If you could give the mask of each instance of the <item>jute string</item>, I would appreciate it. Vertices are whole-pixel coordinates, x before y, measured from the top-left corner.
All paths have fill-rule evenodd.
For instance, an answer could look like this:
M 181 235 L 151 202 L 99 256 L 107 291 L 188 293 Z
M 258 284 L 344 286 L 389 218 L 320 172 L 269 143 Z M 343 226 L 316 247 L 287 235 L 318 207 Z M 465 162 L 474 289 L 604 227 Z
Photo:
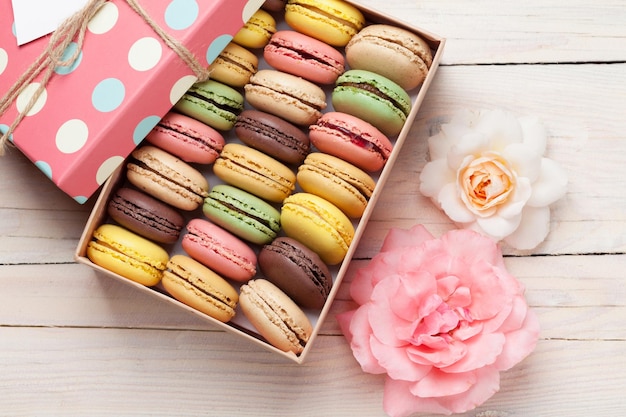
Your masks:
M 90 0 L 82 9 L 64 21 L 51 36 L 47 47 L 42 53 L 20 77 L 2 98 L 0 102 L 0 115 L 1 117 L 18 97 L 38 76 L 42 75 L 40 80 L 39 85 L 21 111 L 0 139 L 0 155 L 4 155 L 6 148 L 10 143 L 9 138 L 16 128 L 37 102 L 57 68 L 62 67 L 71 67 L 78 57 L 83 46 L 86 31 L 89 22 L 95 15 L 109 0 Z M 207 67 L 202 65 L 190 51 L 178 41 L 163 30 L 145 11 L 136 0 L 124 0 L 148 24 L 170 49 L 177 53 L 182 60 L 194 73 L 200 82 L 209 79 L 209 71 Z M 73 54 L 64 59 L 63 56 L 71 42 L 75 42 L 78 47 L 74 49 Z

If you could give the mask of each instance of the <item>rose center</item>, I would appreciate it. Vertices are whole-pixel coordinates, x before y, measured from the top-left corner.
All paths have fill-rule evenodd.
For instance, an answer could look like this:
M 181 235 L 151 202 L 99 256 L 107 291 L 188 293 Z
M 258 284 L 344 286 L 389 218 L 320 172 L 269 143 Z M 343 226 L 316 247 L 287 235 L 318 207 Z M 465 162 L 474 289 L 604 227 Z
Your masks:
M 506 161 L 496 155 L 486 155 L 474 159 L 460 168 L 457 178 L 458 183 L 461 190 L 461 196 L 466 206 L 476 214 L 481 215 L 491 215 L 493 210 L 498 206 L 505 203 L 515 187 L 515 176 L 512 170 L 508 168 Z

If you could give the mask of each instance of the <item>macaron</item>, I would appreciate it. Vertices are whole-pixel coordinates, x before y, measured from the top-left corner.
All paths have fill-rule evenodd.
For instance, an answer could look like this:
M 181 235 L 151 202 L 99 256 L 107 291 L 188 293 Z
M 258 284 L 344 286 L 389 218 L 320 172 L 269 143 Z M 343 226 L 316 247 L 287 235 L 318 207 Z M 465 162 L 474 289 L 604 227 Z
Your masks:
M 317 254 L 301 243 L 288 237 L 279 237 L 270 244 L 263 247 L 258 256 L 259 267 L 263 276 L 278 287 L 294 301 L 303 308 L 320 309 L 322 308 L 329 294 L 332 284 L 332 276 L 327 265 L 323 263 Z
M 234 287 L 216 273 L 200 263 L 189 257 L 180 254 L 172 256 L 167 265 L 167 270 L 163 273 L 162 285 L 169 294 L 177 300 L 221 322 L 227 322 L 234 317 L 237 304 L 240 298 Z
M 312 143 L 319 151 L 339 157 L 367 171 L 377 171 L 381 169 L 389 158 L 393 146 L 388 137 L 371 124 L 364 120 L 346 113 L 338 112 L 327 112 L 314 125 L 309 126 L 309 136 Z
M 276 22 L 272 15 L 264 10 L 260 9 L 255 12 L 239 31 L 235 35 L 233 39 L 234 42 L 244 47 L 256 49 L 264 47 L 268 42 L 272 34 L 276 32 Z
M 325 153 L 314 152 L 308 155 L 303 164 L 298 168 L 297 181 L 303 191 L 320 196 L 332 203 L 344 212 L 348 217 L 355 218 L 361 217 L 377 184 L 369 174 L 344 160 Z
M 94 264 L 121 276 L 146 286 L 154 286 L 160 282 L 169 258 L 168 253 L 157 244 L 138 235 L 120 226 L 111 224 L 102 224 L 93 233 L 93 240 L 88 243 L 87 256 Z
M 186 227 L 187 233 L 183 236 L 182 245 L 185 252 L 195 259 L 222 276 L 237 281 L 246 281 L 254 276 L 256 272 L 257 256 L 250 246 L 226 230 L 206 220 L 197 218 L 191 220 Z
M 348 113 L 367 121 L 389 136 L 397 135 L 403 127 L 411 108 L 411 100 L 407 92 L 400 86 L 384 76 L 370 71 L 353 69 L 347 71 L 338 78 L 331 96 L 333 106 L 336 111 Z
M 302 243 L 319 255 L 323 262 L 329 265 L 335 265 L 343 261 L 346 255 L 355 233 L 354 226 L 348 217 L 337 207 L 325 199 L 310 193 L 300 192 L 291 195 L 284 200 L 281 211 L 281 224 L 286 235 Z
M 345 70 L 345 60 L 343 54 L 331 46 L 314 38 L 292 30 L 276 31 L 264 49 L 263 56 L 268 64 L 278 70 L 290 73 L 320 84 L 333 84 L 336 80 Z
M 222 51 L 210 66 L 210 78 L 236 88 L 242 87 L 248 82 L 250 77 L 258 70 L 258 59 L 256 55 L 249 50 L 231 41 Z
M 244 87 L 245 97 L 249 104 L 258 110 L 270 113 L 283 118 L 297 125 L 309 125 L 315 122 L 322 115 L 321 111 L 327 107 L 326 95 L 323 89 L 314 83 L 297 76 L 277 70 L 265 69 L 259 71 L 251 77 L 250 82 Z
M 310 150 L 310 141 L 308 136 L 302 129 L 291 123 L 281 118 L 269 113 L 249 109 L 251 110 L 245 110 L 239 115 L 235 124 L 234 131 L 236 135 L 242 142 L 271 156 L 287 164 L 300 165 Z
M 243 96 L 236 89 L 214 80 L 208 80 L 206 81 L 197 83 L 192 86 L 175 105 L 174 109 L 181 113 L 198 120 L 212 127 L 221 131 L 225 131 L 231 129 L 234 125 L 237 115 L 243 110 L 244 100 Z
M 277 12 L 284 11 L 286 0 L 265 0 L 261 7 L 265 10 L 267 10 L 271 12 Z
M 273 346 L 283 351 L 299 354 L 303 351 L 312 333 L 312 326 L 308 318 L 301 308 L 282 291 L 269 281 L 262 279 L 254 279 L 241 286 L 239 303 L 244 314 L 259 333 L 263 337 Z
M 355 7 L 341 0 L 288 0 L 285 10 L 285 21 L 292 28 L 300 32 L 315 38 L 330 45 L 344 47 L 353 36 L 362 29 L 365 23 L 365 19 L 362 13 Z
M 432 63 L 432 52 L 426 41 L 415 33 L 399 27 L 385 24 L 375 24 L 364 28 L 352 38 L 345 48 L 346 58 L 351 68 L 371 71 L 385 76 L 406 90 L 410 90 L 422 84 Z
M 121 187 L 114 192 L 107 205 L 107 212 L 113 220 L 128 229 L 146 238 L 160 243 L 171 244 L 177 241 L 185 224 L 185 220 L 181 213 L 172 207 L 140 191 L 131 188 Z
M 223 181 L 271 202 L 282 202 L 295 188 L 296 177 L 294 172 L 285 165 L 264 153 L 246 145 L 235 143 L 229 143 L 224 148 L 220 156 L 215 162 L 213 168 L 214 174 Z
M 182 159 L 183 161 L 191 163 L 208 164 L 212 163 L 218 156 L 225 143 L 225 140 L 221 133 L 205 124 L 193 118 L 174 112 L 168 112 L 146 137 L 146 141 Z
M 220 184 L 213 187 L 203 206 L 203 213 L 208 219 L 246 241 L 262 245 L 271 242 L 277 235 L 280 230 L 280 212 L 264 200 L 238 188 L 225 184 Z
M 198 208 L 208 194 L 209 185 L 205 177 L 196 169 L 178 158 L 159 148 L 150 145 L 146 145 L 134 150 L 127 165 L 127 178 L 133 185 L 160 200 L 182 210 L 190 211 Z

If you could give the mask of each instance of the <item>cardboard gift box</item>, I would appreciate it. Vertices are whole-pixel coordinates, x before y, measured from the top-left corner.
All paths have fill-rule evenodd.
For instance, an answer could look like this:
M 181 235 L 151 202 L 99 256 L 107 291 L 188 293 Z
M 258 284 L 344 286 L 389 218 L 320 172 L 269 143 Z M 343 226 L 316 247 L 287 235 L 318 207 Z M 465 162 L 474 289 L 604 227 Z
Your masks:
M 84 203 L 141 141 L 150 130 L 197 79 L 189 67 L 125 0 L 109 0 L 89 22 L 82 48 L 74 65 L 56 68 L 43 93 L 12 134 L 10 140 L 61 189 L 80 203 Z M 186 47 L 202 65 L 209 65 L 263 2 L 259 0 L 218 0 L 194 2 L 183 2 L 168 0 L 144 0 L 139 2 L 151 19 L 172 38 Z M 50 35 L 18 47 L 11 23 L 12 11 L 11 0 L 0 0 L 0 96 L 5 93 L 47 47 Z M 40 76 L 29 85 L 0 118 L 0 132 L 6 132 L 38 86 Z M 66 50 L 69 56 L 78 46 L 72 42 Z
M 432 49 L 433 61 L 423 85 L 408 91 L 412 102 L 412 108 L 403 128 L 397 136 L 392 138 L 393 150 L 384 168 L 373 176 L 376 182 L 376 186 L 362 218 L 353 220 L 355 235 L 343 261 L 338 265 L 331 267 L 333 283 L 328 299 L 320 311 L 311 311 L 305 310 L 313 326 L 313 333 L 301 354 L 297 355 L 290 352 L 284 352 L 274 347 L 259 335 L 245 317 L 238 306 L 234 319 L 227 323 L 222 323 L 174 299 L 161 286 L 147 287 L 122 277 L 95 264 L 87 257 L 87 249 L 95 229 L 102 224 L 111 222 L 107 215 L 107 205 L 109 198 L 118 187 L 126 184 L 125 169 L 122 165 L 105 184 L 91 214 L 76 251 L 76 260 L 93 268 L 138 290 L 163 300 L 202 318 L 216 327 L 248 339 L 263 348 L 274 352 L 299 364 L 303 363 L 314 345 L 315 340 L 330 309 L 334 298 L 344 277 L 348 270 L 349 263 L 354 254 L 385 183 L 391 172 L 427 92 L 435 76 L 443 51 L 445 39 L 432 33 L 397 20 L 385 14 L 360 5 L 353 1 L 345 1 L 360 9 L 366 19 L 366 24 L 384 23 L 404 28 L 420 35 Z M 209 184 L 213 186 L 222 182 L 213 174 L 211 165 L 199 167 L 208 179 Z M 170 256 L 179 253 L 184 254 L 180 241 L 169 248 Z M 232 131 L 225 133 L 226 142 L 238 142 L 237 138 Z M 199 209 L 189 214 L 188 219 L 196 217 L 203 218 L 203 212 Z M 329 107 L 324 111 L 333 111 L 330 99 L 331 86 L 326 88 Z M 262 51 L 256 51 L 260 58 L 259 69 L 270 67 L 262 60 Z M 289 28 L 278 15 L 277 20 L 279 30 Z M 237 289 L 238 283 L 231 282 Z M 186 233 L 183 229 L 181 237 Z

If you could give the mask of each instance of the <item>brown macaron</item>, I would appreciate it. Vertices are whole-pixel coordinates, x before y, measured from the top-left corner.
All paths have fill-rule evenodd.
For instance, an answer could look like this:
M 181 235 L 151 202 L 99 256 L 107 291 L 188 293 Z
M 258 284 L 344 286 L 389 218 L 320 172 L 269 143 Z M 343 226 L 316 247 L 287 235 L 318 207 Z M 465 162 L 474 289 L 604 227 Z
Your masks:
M 255 110 L 244 110 L 238 117 L 236 122 L 234 131 L 238 138 L 244 143 L 251 147 L 261 151 L 283 162 L 290 164 L 297 165 L 301 164 L 310 150 L 310 141 L 308 135 L 298 127 L 277 116 L 268 113 Z
M 294 239 L 286 237 L 279 237 L 270 244 L 264 246 L 258 256 L 258 261 L 261 272 L 266 279 L 272 282 L 287 294 L 299 305 L 304 308 L 321 309 L 326 301 L 332 285 L 332 277 L 329 270 L 316 253 Z
M 130 188 L 122 187 L 115 191 L 107 205 L 107 212 L 111 218 L 124 227 L 140 235 L 156 242 L 170 244 L 177 241 L 185 222 L 183 215 L 172 207 L 142 192 Z

